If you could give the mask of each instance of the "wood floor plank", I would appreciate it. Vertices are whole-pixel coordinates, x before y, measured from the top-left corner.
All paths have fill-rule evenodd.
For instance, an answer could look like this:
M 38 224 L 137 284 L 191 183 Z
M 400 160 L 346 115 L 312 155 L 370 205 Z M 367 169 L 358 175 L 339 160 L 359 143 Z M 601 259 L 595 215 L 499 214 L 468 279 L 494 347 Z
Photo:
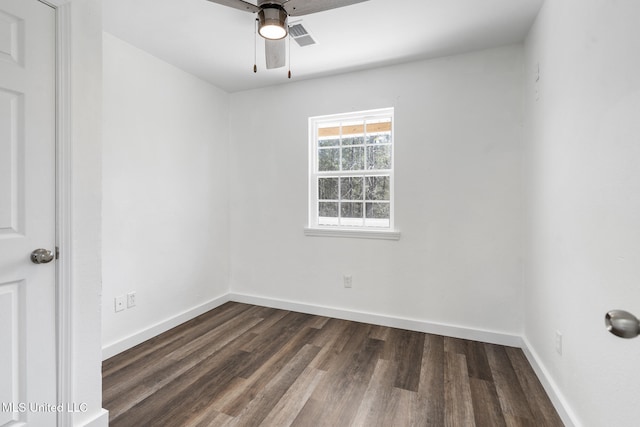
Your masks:
M 119 370 L 129 364 L 136 362 L 140 356 L 152 351 L 159 345 L 165 345 L 175 337 L 181 335 L 181 333 L 190 329 L 195 325 L 205 320 L 223 315 L 224 312 L 234 308 L 239 311 L 244 311 L 253 307 L 251 306 L 229 302 L 218 307 L 179 325 L 169 330 L 127 350 L 126 357 L 121 353 L 103 361 L 102 364 L 102 375 L 108 375 L 113 371 Z
M 526 394 L 526 398 L 532 413 L 532 418 L 542 425 L 551 427 L 562 426 L 563 424 L 558 414 L 555 410 L 550 410 L 553 405 L 532 368 L 521 349 L 513 348 L 506 348 L 506 352 L 515 372 L 522 389 L 527 390 Z
M 291 425 L 307 402 L 313 392 L 326 373 L 326 372 L 308 366 L 287 391 L 274 406 L 260 425 L 266 427 L 271 426 L 275 427 Z
M 467 350 L 467 341 L 458 338 L 450 337 L 444 337 L 444 348 L 446 352 L 461 354 L 466 354 Z
M 285 345 L 288 341 L 292 339 L 301 331 L 305 328 L 312 319 L 312 317 L 308 315 L 300 313 L 290 312 L 280 320 L 273 325 L 269 330 L 260 334 L 258 338 L 253 340 L 256 344 L 255 349 L 251 352 L 251 363 L 245 367 L 239 374 L 242 378 L 248 378 Z M 317 330 L 309 331 L 309 336 L 315 334 Z
M 263 334 L 267 332 L 271 329 L 286 316 L 292 312 L 281 310 L 270 309 L 269 311 L 264 313 L 263 321 L 250 330 L 251 333 L 255 334 L 255 339 L 248 342 L 242 349 L 244 351 L 251 352 L 260 346 L 263 341 Z
M 317 330 L 312 328 L 303 328 L 285 344 L 276 343 L 274 347 L 278 350 L 267 358 L 258 358 L 255 356 L 263 356 L 262 352 L 253 353 L 247 367 L 255 368 L 257 359 L 263 361 L 251 374 L 248 378 L 246 374 L 248 370 L 244 369 L 238 373 L 238 376 L 247 380 L 243 388 L 239 388 L 232 392 L 227 391 L 226 395 L 220 401 L 225 403 L 218 407 L 220 411 L 233 416 L 238 416 L 250 401 L 254 399 L 260 392 L 272 379 L 283 366 L 287 363 L 290 358 L 311 341 Z M 319 347 L 313 347 L 317 349 L 313 355 L 315 357 L 319 351 Z M 267 353 L 272 349 L 266 349 L 265 353 Z
M 492 344 L 484 344 L 487 355 L 487 358 L 491 367 L 494 382 L 503 413 L 519 418 L 529 420 L 534 419 L 525 394 L 522 388 L 504 347 Z
M 186 424 L 186 418 L 193 412 L 199 412 L 204 407 L 209 406 L 218 393 L 222 393 L 226 385 L 235 377 L 238 370 L 248 358 L 249 354 L 235 349 L 230 349 L 212 356 L 186 372 L 178 379 L 169 383 L 132 407 L 124 414 L 110 420 L 110 427 L 126 426 L 159 425 L 165 426 L 170 425 L 180 426 Z M 228 352 L 233 354 L 223 354 Z M 190 408 L 186 412 L 185 408 Z
M 502 413 L 498 396 L 493 382 L 471 377 L 470 380 L 470 386 L 476 427 L 506 427 L 505 419 Z
M 447 426 L 475 426 L 475 420 L 472 401 L 472 397 L 467 369 L 467 362 L 464 354 L 453 352 L 445 352 L 444 358 L 445 362 L 445 424 Z
M 544 424 L 536 420 L 532 420 L 528 418 L 524 418 L 520 417 L 510 414 L 505 414 L 505 421 L 507 427 L 544 427 Z
M 376 365 L 371 378 L 352 424 L 352 426 L 366 427 L 378 425 L 378 421 L 382 420 L 388 411 L 386 406 L 391 399 L 392 393 L 397 371 L 397 363 L 383 359 L 379 359 Z
M 475 378 L 491 382 L 493 382 L 493 378 L 491 370 L 483 343 L 475 341 L 467 341 L 464 355 L 465 354 L 467 362 L 468 371 L 470 378 Z
M 226 414 L 220 413 L 212 409 L 206 410 L 208 411 L 203 411 L 199 416 L 192 419 L 185 424 L 184 427 L 229 427 L 234 418 Z
M 208 408 L 217 412 L 224 413 L 224 408 L 233 408 L 235 404 L 247 390 L 251 389 L 252 385 L 255 384 L 255 379 L 248 379 L 236 376 L 227 384 L 224 390 L 224 393 L 220 393 L 211 403 Z
M 322 316 L 314 316 L 313 318 L 313 322 L 309 324 L 309 327 L 317 329 L 322 329 L 325 325 L 330 319 L 330 318 Z
M 349 425 L 356 415 L 382 349 L 384 342 L 367 338 L 361 343 L 360 349 L 351 346 L 343 351 L 335 364 L 317 387 L 308 403 L 301 411 L 295 421 L 301 425 L 314 421 L 320 426 L 332 427 L 345 425 Z M 322 408 L 322 413 L 316 413 L 319 402 Z M 310 402 L 316 406 L 309 406 Z M 309 408 L 313 411 L 308 412 Z
M 240 351 L 230 358 L 226 358 L 224 362 L 210 367 L 204 375 L 200 375 L 197 381 L 191 383 L 189 387 L 177 393 L 171 393 L 171 397 L 163 406 L 163 414 L 154 415 L 149 422 L 150 425 L 165 425 L 169 423 L 182 426 L 187 423 L 193 415 L 198 415 L 208 407 L 221 395 L 225 393 L 226 387 L 238 374 L 249 361 L 250 354 Z M 189 408 L 188 412 L 184 408 Z
M 423 414 L 418 425 L 429 426 L 440 426 L 444 425 L 445 387 L 444 370 L 444 340 L 442 336 L 430 335 L 426 335 L 424 343 L 423 355 L 418 392 L 418 400 L 419 406 L 415 410 Z
M 341 340 L 341 345 L 335 342 L 340 337 L 344 335 L 346 329 L 351 323 L 351 322 L 339 319 L 329 319 L 320 329 L 320 331 L 313 340 L 312 344 L 322 347 L 329 347 L 338 352 L 344 348 L 345 342 Z
M 301 348 L 283 368 L 261 389 L 259 393 L 245 405 L 243 409 L 230 424 L 232 426 L 257 426 L 267 417 L 271 410 L 307 367 L 310 362 L 318 354 L 319 348 L 308 344 Z
M 147 363 L 145 358 L 136 371 L 132 373 L 130 378 L 112 386 L 107 385 L 103 396 L 104 404 L 110 408 L 110 416 L 114 418 L 150 396 L 198 365 L 204 360 L 210 357 L 220 350 L 233 351 L 229 344 L 235 340 L 245 340 L 252 337 L 248 334 L 243 334 L 253 325 L 260 322 L 260 318 L 252 319 L 245 319 L 239 316 L 218 328 L 213 330 L 214 334 L 208 335 L 211 340 L 206 347 L 195 350 L 180 360 L 166 356 L 152 363 Z
M 313 399 L 313 392 L 291 424 L 290 427 L 315 427 L 321 425 L 317 420 L 322 420 L 326 412 L 324 403 Z M 325 377 L 321 382 L 326 380 Z M 339 424 L 335 427 L 341 426 Z
M 421 366 L 421 362 L 423 355 L 424 340 L 425 334 L 423 333 L 397 329 L 393 329 L 389 333 L 385 344 L 383 358 L 396 362 L 398 367 L 394 386 L 411 391 L 417 392 L 419 384 Z
M 242 314 L 250 313 L 254 308 L 250 306 L 241 305 L 236 303 L 226 303 L 217 310 L 205 313 L 164 333 L 128 350 L 125 357 L 117 355 L 104 361 L 102 371 L 106 387 L 110 389 L 110 382 L 121 383 L 124 379 L 129 378 L 131 372 L 136 370 L 139 365 L 147 363 L 172 352 L 194 337 L 199 336 L 202 331 L 214 329 L 232 319 L 236 318 Z
M 350 322 L 336 319 L 330 319 L 323 327 L 313 340 L 312 344 L 319 346 L 321 350 L 317 356 L 311 364 L 314 367 L 326 371 L 328 363 L 335 355 L 340 353 L 344 347 L 345 341 L 341 338 Z
M 332 341 L 331 347 L 327 352 L 323 352 L 323 360 L 313 364 L 320 369 L 329 371 L 334 367 L 341 364 L 344 360 L 344 355 L 350 355 L 358 351 L 368 339 L 368 334 L 370 329 L 370 325 L 354 322 L 343 321 L 345 326 L 341 333 Z
M 111 427 L 161 426 L 166 427 L 294 426 L 317 427 L 382 426 L 386 427 L 501 426 L 562 426 L 561 421 L 521 350 L 476 342 L 238 303 L 228 303 L 103 362 L 103 406 L 109 410 Z
M 349 426 L 375 427 L 400 427 L 419 426 L 414 419 L 417 415 L 412 411 L 413 401 L 417 393 L 394 387 L 390 387 L 387 400 L 381 403 L 382 409 L 370 413 L 365 423 L 361 424 L 353 423 Z
M 388 327 L 376 325 L 372 325 L 369 335 L 370 338 L 377 339 L 382 341 L 386 341 L 392 329 Z
M 417 398 L 417 393 L 398 388 L 393 388 L 388 411 L 383 419 L 382 418 L 384 424 L 380 424 L 381 426 L 402 427 L 417 427 L 425 424 L 419 424 L 419 415 L 415 410 L 415 402 Z

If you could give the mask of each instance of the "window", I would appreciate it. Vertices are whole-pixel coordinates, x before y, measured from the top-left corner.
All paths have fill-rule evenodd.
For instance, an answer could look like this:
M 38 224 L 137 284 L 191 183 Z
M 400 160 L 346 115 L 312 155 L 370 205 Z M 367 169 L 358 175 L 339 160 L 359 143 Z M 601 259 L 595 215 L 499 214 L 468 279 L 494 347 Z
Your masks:
M 348 231 L 365 231 L 370 233 L 349 233 L 358 237 L 379 237 L 390 232 L 393 238 L 400 237 L 393 229 L 393 108 L 309 118 L 310 141 L 309 182 L 309 225 L 307 234 L 317 235 L 313 230 Z

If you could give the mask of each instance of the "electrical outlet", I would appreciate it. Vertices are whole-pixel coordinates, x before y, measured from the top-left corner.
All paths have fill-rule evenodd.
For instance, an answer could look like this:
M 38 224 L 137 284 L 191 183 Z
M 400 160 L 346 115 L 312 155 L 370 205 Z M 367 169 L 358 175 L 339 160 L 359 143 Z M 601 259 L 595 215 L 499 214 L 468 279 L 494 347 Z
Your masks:
M 116 297 L 114 301 L 114 308 L 115 312 L 119 312 L 124 310 L 126 308 L 125 305 L 125 296 L 123 295 Z
M 562 355 L 562 334 L 560 331 L 556 331 L 555 336 L 555 346 L 556 352 L 560 355 Z
M 127 308 L 131 308 L 136 306 L 136 292 L 134 291 L 127 294 Z
M 344 275 L 343 278 L 343 283 L 345 288 L 351 288 L 352 286 L 352 276 L 350 275 Z

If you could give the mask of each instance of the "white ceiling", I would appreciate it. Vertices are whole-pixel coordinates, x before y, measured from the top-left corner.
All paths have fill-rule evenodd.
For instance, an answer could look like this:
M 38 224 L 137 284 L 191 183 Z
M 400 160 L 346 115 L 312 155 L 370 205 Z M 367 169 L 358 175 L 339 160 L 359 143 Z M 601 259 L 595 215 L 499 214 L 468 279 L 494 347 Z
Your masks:
M 544 0 L 370 0 L 355 5 L 290 19 L 290 22 L 300 21 L 319 44 L 302 48 L 291 41 L 291 81 L 402 62 L 444 56 L 519 42 L 525 37 Z M 264 41 L 258 40 L 258 72 L 254 75 L 254 14 L 202 0 L 103 0 L 104 30 L 228 92 L 233 92 L 288 82 L 286 68 L 265 70 Z

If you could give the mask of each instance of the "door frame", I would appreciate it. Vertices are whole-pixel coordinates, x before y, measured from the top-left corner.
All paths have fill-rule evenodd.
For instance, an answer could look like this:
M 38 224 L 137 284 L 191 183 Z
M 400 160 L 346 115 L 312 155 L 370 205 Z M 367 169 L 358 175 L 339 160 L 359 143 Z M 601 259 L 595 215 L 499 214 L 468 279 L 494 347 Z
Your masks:
M 93 314 L 87 318 L 87 311 L 77 301 L 78 295 L 87 296 L 99 286 L 100 272 L 85 262 L 100 261 L 100 255 L 78 253 L 80 247 L 99 251 L 98 235 L 85 236 L 79 232 L 99 233 L 99 212 L 82 204 L 77 195 L 86 193 L 86 189 L 77 187 L 78 177 L 83 171 L 74 171 L 73 166 L 80 142 L 75 139 L 85 136 L 99 139 L 95 112 L 87 117 L 74 117 L 82 106 L 92 101 L 77 90 L 98 90 L 97 81 L 88 82 L 82 75 L 85 64 L 98 73 L 96 58 L 84 58 L 90 52 L 80 37 L 87 35 L 88 28 L 83 27 L 85 18 L 96 18 L 85 14 L 92 13 L 100 14 L 99 0 L 38 0 L 55 9 L 56 31 L 55 39 L 56 57 L 55 71 L 56 75 L 56 145 L 55 149 L 56 179 L 55 188 L 56 216 L 55 220 L 56 245 L 59 249 L 59 258 L 56 263 L 55 294 L 56 326 L 56 387 L 57 403 L 88 403 L 88 413 L 84 414 L 64 411 L 57 411 L 57 427 L 70 427 L 76 422 L 84 422 L 94 426 L 108 426 L 108 411 L 102 409 L 100 382 L 93 375 L 100 376 L 100 370 L 93 372 L 94 367 L 78 359 L 79 349 L 91 359 L 100 354 L 100 334 L 99 317 Z M 74 380 L 82 372 L 87 373 L 87 368 L 92 369 L 90 383 L 80 384 Z M 95 334 L 96 338 L 90 345 L 77 341 L 80 333 Z M 84 320 L 99 321 L 95 331 L 85 329 Z M 73 223 L 76 218 L 93 223 L 85 227 Z M 100 311 L 100 301 L 89 300 L 81 304 L 96 303 L 95 312 Z M 103 28 L 92 28 L 92 37 L 97 37 L 96 31 Z M 78 263 L 82 268 L 82 276 L 78 275 Z M 89 39 L 90 44 L 97 44 L 97 39 Z M 79 121 L 89 119 L 89 125 Z
M 71 6 L 71 0 L 38 0 L 55 10 L 56 22 L 55 47 L 56 51 L 55 78 L 56 84 L 55 119 L 56 123 L 55 148 L 55 193 L 55 216 L 56 252 L 59 253 L 56 263 L 56 299 L 55 303 L 56 319 L 56 387 L 57 403 L 66 403 L 73 402 L 73 372 L 72 355 L 73 337 L 72 261 L 71 214 L 72 210 L 71 131 Z M 72 414 L 66 411 L 58 411 L 57 416 L 57 426 L 71 426 L 73 421 Z
M 57 299 L 56 303 L 57 321 L 57 393 L 59 402 L 73 402 L 72 339 L 72 277 L 71 262 L 72 258 L 71 219 L 71 140 L 71 51 L 70 4 L 66 3 L 56 7 L 56 122 L 57 127 L 56 144 L 56 245 L 59 251 L 59 258 L 57 264 Z M 62 410 L 58 415 L 57 423 L 59 427 L 72 425 L 72 414 Z

